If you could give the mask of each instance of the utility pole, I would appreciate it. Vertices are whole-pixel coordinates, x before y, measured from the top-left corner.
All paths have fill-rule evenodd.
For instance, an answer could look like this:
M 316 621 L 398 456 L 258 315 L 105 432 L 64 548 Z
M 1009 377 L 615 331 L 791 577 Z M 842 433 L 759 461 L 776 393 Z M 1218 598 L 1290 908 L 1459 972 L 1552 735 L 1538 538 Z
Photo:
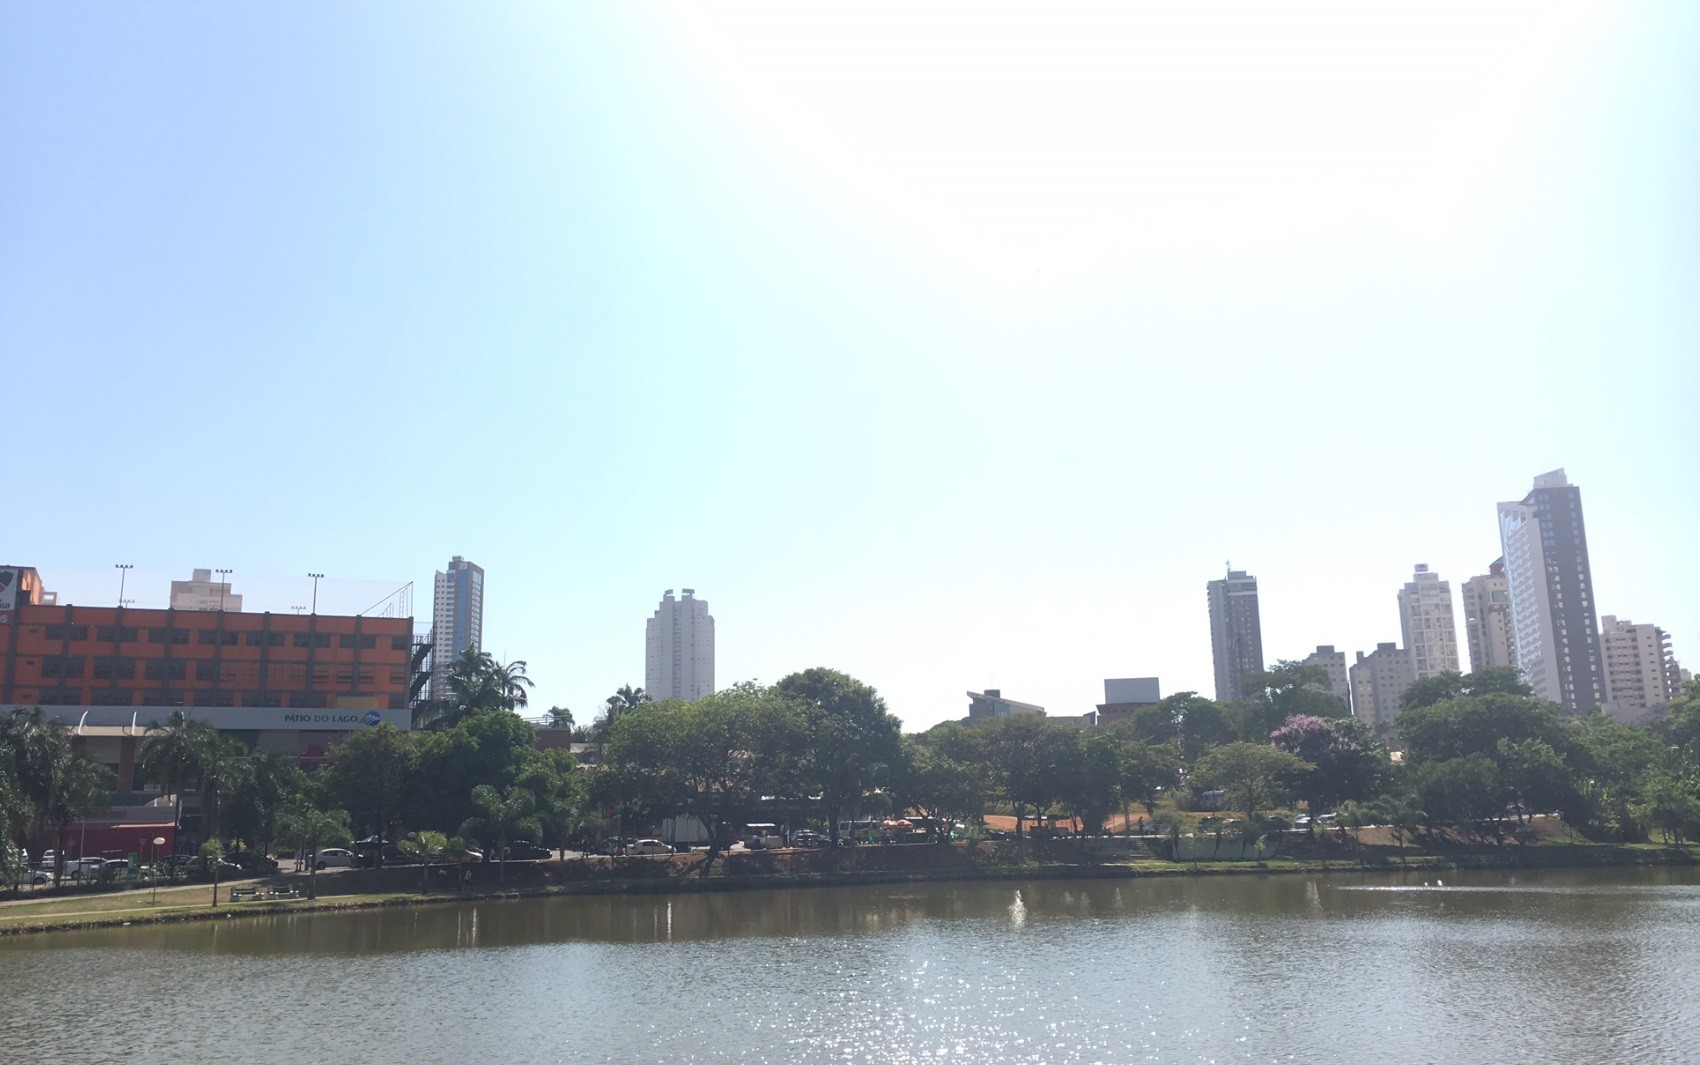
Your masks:
M 119 570 L 121 576 L 119 602 L 121 607 L 125 601 L 124 597 L 125 583 L 128 571 L 133 568 L 133 564 L 113 564 Z
M 326 576 L 322 573 L 308 573 L 307 575 L 313 579 L 313 588 L 311 609 L 311 613 L 316 614 L 316 603 L 317 587 L 319 580 Z
M 227 567 L 220 569 L 215 569 L 215 573 L 219 575 L 220 581 L 219 590 L 220 588 L 219 610 L 221 613 L 224 609 L 224 600 L 229 587 L 229 576 L 233 571 Z

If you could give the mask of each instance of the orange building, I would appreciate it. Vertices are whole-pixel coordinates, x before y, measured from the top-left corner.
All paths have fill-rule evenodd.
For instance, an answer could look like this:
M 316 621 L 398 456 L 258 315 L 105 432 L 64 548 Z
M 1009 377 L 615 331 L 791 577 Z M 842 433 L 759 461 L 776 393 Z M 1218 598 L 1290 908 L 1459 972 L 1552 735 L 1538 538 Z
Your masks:
M 57 605 L 33 568 L 0 566 L 0 709 L 39 706 L 68 728 L 119 774 L 120 790 L 130 790 L 139 736 L 178 709 L 259 748 L 297 754 L 306 765 L 323 759 L 341 733 L 386 722 L 408 729 L 414 667 L 412 618 L 287 614 Z

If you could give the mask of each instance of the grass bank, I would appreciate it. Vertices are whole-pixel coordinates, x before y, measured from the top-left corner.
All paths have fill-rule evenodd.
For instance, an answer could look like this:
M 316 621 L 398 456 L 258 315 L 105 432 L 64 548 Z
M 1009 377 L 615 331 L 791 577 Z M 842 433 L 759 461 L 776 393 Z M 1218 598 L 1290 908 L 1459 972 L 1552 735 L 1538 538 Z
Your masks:
M 399 869 L 321 877 L 319 898 L 228 902 L 228 886 L 221 888 L 219 906 L 213 906 L 208 885 L 163 888 L 152 903 L 146 890 L 86 896 L 65 896 L 0 904 L 0 937 L 70 930 L 405 906 L 448 905 L 509 899 L 611 895 L 671 895 L 756 890 L 943 882 L 998 882 L 1042 880 L 1428 871 L 1470 869 L 1602 868 L 1700 864 L 1700 848 L 1686 847 L 1576 843 L 1467 849 L 1452 853 L 1395 853 L 1393 848 L 1367 848 L 1363 857 L 1305 854 L 1263 860 L 1176 862 L 1146 857 L 1081 864 L 1069 844 L 997 849 L 988 856 L 940 848 L 934 853 L 947 859 L 930 868 L 921 862 L 906 868 L 729 870 L 707 878 L 675 872 L 679 864 L 652 863 L 646 867 L 669 869 L 669 874 L 622 877 L 619 863 L 607 863 L 602 876 L 583 876 L 583 867 L 568 871 L 574 862 L 527 867 L 528 876 L 511 884 L 479 883 L 469 890 L 420 891 L 418 871 Z M 280 876 L 269 882 L 303 887 L 300 877 Z

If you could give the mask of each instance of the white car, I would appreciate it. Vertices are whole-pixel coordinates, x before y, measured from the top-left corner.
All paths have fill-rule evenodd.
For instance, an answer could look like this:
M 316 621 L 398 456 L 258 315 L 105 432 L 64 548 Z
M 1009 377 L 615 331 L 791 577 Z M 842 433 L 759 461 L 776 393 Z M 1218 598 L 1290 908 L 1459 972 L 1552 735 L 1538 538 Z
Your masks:
M 635 855 L 648 855 L 669 854 L 673 853 L 673 848 L 661 840 L 655 839 L 639 839 L 632 842 L 627 848 L 627 853 Z
M 92 880 L 98 878 L 103 868 L 107 863 L 106 859 L 95 857 L 87 857 L 78 859 L 67 863 L 62 873 L 62 879 L 77 881 Z
M 315 853 L 314 860 L 314 868 L 320 870 L 330 867 L 354 868 L 355 863 L 355 856 L 352 851 L 344 848 L 324 848 Z

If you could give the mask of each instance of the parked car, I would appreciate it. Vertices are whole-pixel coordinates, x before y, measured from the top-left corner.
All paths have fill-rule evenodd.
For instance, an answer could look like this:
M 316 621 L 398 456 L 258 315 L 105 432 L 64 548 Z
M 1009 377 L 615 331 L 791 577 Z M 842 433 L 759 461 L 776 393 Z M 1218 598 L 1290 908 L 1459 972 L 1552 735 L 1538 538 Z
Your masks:
M 673 853 L 672 847 L 659 839 L 637 839 L 629 844 L 627 848 L 627 854 L 646 855 L 669 854 Z
M 1326 813 L 1315 818 L 1315 822 L 1318 826 L 1325 827 L 1332 827 L 1336 825 L 1338 821 L 1338 815 L 1334 813 Z
M 267 875 L 277 872 L 279 867 L 277 861 L 269 856 L 253 850 L 245 850 L 230 856 L 230 861 L 249 875 Z
M 1311 815 L 1300 815 L 1294 821 L 1294 827 L 1297 829 L 1306 829 L 1310 827 L 1313 821 Z
M 63 879 L 78 882 L 97 879 L 106 863 L 106 859 L 96 857 L 86 857 L 77 859 L 67 863 L 62 874 Z
M 527 841 L 512 841 L 506 849 L 506 857 L 508 861 L 525 860 L 544 860 L 552 857 L 552 852 L 548 849 Z
M 824 834 L 810 829 L 801 829 L 791 833 L 791 844 L 795 847 L 813 847 L 830 846 L 831 842 L 830 838 Z
M 321 870 L 332 867 L 353 868 L 356 862 L 356 857 L 353 852 L 345 848 L 332 847 L 319 850 L 314 856 L 313 868 Z
M 421 864 L 418 856 L 405 851 L 393 844 L 384 844 L 381 850 L 384 867 L 414 865 Z M 368 847 L 355 855 L 355 866 L 365 868 L 376 867 L 378 850 Z

